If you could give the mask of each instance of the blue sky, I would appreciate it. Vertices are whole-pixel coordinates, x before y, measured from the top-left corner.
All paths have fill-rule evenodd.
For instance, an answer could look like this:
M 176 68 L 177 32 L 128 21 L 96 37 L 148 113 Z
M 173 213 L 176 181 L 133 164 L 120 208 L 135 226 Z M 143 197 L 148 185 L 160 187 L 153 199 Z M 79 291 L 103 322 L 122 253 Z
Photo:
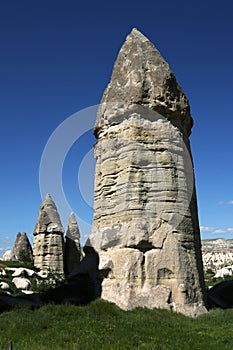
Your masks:
M 196 178 L 200 223 L 202 227 L 202 238 L 233 237 L 232 142 L 233 119 L 232 114 L 233 70 L 233 47 L 232 43 L 233 27 L 232 15 L 233 5 L 231 1 L 168 1 L 164 2 L 148 1 L 87 2 L 69 1 L 34 1 L 16 1 L 0 2 L 0 116 L 1 120 L 0 137 L 1 180 L 0 185 L 0 248 L 5 249 L 11 247 L 18 231 L 26 231 L 30 237 L 35 225 L 41 201 L 39 181 L 39 170 L 42 153 L 50 136 L 62 122 L 77 112 L 99 103 L 103 92 L 109 80 L 116 56 L 127 34 L 135 27 L 142 31 L 157 47 L 171 66 L 178 80 L 189 99 L 195 124 L 191 138 Z M 78 187 L 78 171 L 80 162 L 91 148 L 94 140 L 89 131 L 71 146 L 64 163 L 62 177 L 64 193 L 71 209 L 85 222 L 91 224 L 92 208 L 81 198 Z M 81 191 L 90 206 L 94 171 L 90 153 L 89 158 L 84 160 L 81 175 Z M 66 229 L 67 214 L 56 200 L 56 194 L 49 191 L 56 202 Z M 83 239 L 88 232 L 88 226 L 79 221 Z

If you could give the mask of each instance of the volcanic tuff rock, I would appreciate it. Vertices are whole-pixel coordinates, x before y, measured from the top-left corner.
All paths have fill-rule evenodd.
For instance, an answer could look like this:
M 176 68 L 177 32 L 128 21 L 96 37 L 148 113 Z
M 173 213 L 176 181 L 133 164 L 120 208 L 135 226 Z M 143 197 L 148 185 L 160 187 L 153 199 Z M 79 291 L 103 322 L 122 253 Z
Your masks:
M 68 228 L 66 233 L 65 250 L 65 272 L 68 274 L 78 266 L 80 262 L 81 258 L 80 238 L 80 234 L 77 222 L 74 213 L 71 213 L 68 223 Z
M 102 297 L 117 304 L 124 309 L 129 309 L 137 306 L 169 308 L 193 316 L 206 311 L 205 304 L 203 270 L 200 245 L 200 236 L 193 173 L 193 167 L 188 136 L 190 135 L 193 122 L 190 113 L 189 103 L 170 68 L 159 52 L 149 40 L 137 30 L 133 29 L 126 39 L 116 60 L 110 82 L 104 93 L 99 109 L 94 130 L 97 140 L 95 147 L 96 168 L 95 181 L 93 229 L 88 244 L 92 246 L 99 255 L 100 262 L 99 267 L 105 277 L 102 284 Z
M 18 256 L 18 244 L 20 240 L 21 236 L 21 234 L 22 233 L 18 232 L 15 240 L 13 249 L 13 253 L 15 256 L 15 258 L 17 254 Z
M 0 284 L 0 289 L 5 290 L 9 290 L 10 288 L 9 284 L 3 281 L 1 281 Z
M 23 268 L 14 268 L 11 270 L 15 272 L 12 273 L 12 277 L 31 277 L 35 276 L 35 271 L 31 269 Z M 10 269 L 9 267 L 8 270 Z
M 64 239 L 63 237 L 64 233 L 64 229 L 61 223 L 59 215 L 56 206 L 54 202 L 49 194 L 47 194 L 45 199 L 40 208 L 39 214 L 36 226 L 34 230 L 34 245 L 33 249 L 34 261 L 34 266 L 42 270 L 54 270 L 59 273 L 64 273 L 64 264 L 63 259 Z
M 23 257 L 27 259 L 27 261 L 33 261 L 33 254 L 31 245 L 29 240 L 25 232 L 24 231 L 21 235 L 20 231 L 17 235 L 14 245 L 13 249 L 13 253 L 16 259 L 17 260 L 19 260 Z
M 107 128 L 112 125 L 118 125 L 122 120 L 127 118 L 131 113 L 127 110 L 130 105 L 142 105 L 157 112 L 176 123 L 182 130 L 185 129 L 189 136 L 193 124 L 193 120 L 190 114 L 190 108 L 188 100 L 177 81 L 170 67 L 153 44 L 141 33 L 137 29 L 133 29 L 123 45 L 119 53 L 112 72 L 111 80 L 104 93 L 102 99 L 94 130 L 94 134 L 98 137 L 98 134 Z
M 31 283 L 27 278 L 18 277 L 14 277 L 16 278 L 13 278 L 12 282 L 15 284 L 16 288 L 21 289 L 28 289 L 30 287 Z

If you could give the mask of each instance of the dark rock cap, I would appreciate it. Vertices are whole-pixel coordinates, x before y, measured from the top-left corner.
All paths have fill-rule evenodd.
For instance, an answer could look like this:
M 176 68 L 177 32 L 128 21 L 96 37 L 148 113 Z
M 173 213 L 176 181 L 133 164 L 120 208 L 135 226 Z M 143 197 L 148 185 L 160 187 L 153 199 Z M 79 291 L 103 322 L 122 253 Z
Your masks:
M 124 113 L 133 104 L 144 106 L 160 114 L 169 119 L 176 120 L 185 127 L 188 135 L 190 135 L 193 122 L 190 112 L 190 108 L 188 100 L 176 79 L 169 65 L 164 59 L 156 48 L 141 32 L 134 28 L 128 36 L 120 50 L 114 66 L 110 82 L 105 91 L 102 98 L 94 130 L 94 133 L 97 137 L 100 130 L 114 124 L 112 124 L 111 120 L 113 113 Z M 113 108 L 111 104 L 117 104 L 117 107 Z M 113 123 L 118 124 L 113 117 Z

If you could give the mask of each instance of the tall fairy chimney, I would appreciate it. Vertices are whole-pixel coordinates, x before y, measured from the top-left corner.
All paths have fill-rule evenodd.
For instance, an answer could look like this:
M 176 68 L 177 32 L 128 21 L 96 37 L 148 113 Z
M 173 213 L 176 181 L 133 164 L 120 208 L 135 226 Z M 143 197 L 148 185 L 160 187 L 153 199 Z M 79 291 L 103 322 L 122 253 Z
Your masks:
M 104 92 L 98 112 L 94 133 L 97 139 L 95 147 L 96 171 L 95 175 L 94 214 L 92 233 L 88 243 L 98 253 L 100 261 L 99 268 L 105 271 L 102 286 L 102 297 L 117 304 L 124 309 L 130 309 L 139 306 L 153 308 L 167 308 L 193 317 L 206 311 L 204 282 L 193 166 L 189 139 L 193 122 L 188 101 L 176 79 L 170 67 L 152 43 L 137 29 L 133 29 L 121 48 L 114 66 L 110 82 Z

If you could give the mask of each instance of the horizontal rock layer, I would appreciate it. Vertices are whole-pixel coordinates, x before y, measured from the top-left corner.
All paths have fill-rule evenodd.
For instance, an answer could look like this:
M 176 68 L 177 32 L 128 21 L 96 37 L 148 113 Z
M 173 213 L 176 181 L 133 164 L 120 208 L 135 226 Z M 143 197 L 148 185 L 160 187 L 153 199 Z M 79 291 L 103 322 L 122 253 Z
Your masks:
M 100 133 L 95 149 L 96 164 L 93 233 L 91 237 L 92 243 L 96 249 L 107 249 L 113 247 L 137 247 L 142 249 L 161 248 L 166 235 L 185 218 L 191 229 L 187 231 L 185 240 L 192 240 L 193 231 L 192 226 L 192 217 L 188 207 L 193 194 L 193 172 L 192 163 L 188 149 L 183 141 L 181 133 L 167 120 L 155 112 L 154 121 L 147 120 L 145 115 L 138 111 L 130 116 L 119 125 L 109 127 L 107 132 Z M 182 239 L 178 232 L 177 238 Z
M 63 274 L 64 270 L 64 265 L 63 248 L 64 250 L 63 235 L 54 233 L 53 234 L 49 233 L 42 233 L 34 236 L 34 266 L 44 271 L 49 270 L 53 270 L 59 273 Z

